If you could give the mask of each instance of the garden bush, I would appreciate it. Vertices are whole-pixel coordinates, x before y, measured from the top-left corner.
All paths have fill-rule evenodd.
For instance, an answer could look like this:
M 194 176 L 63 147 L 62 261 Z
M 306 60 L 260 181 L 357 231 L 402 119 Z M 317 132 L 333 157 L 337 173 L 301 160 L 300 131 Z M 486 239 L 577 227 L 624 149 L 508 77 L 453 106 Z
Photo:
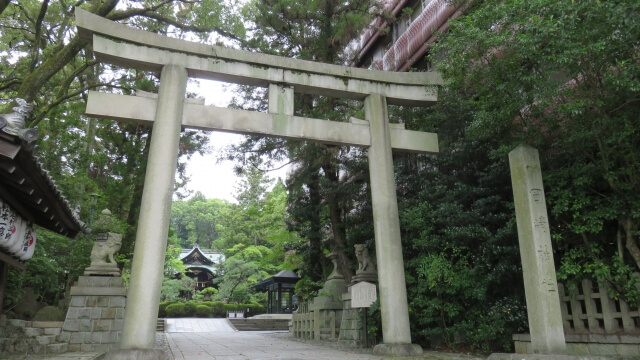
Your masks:
M 204 302 L 190 301 L 185 303 L 175 302 L 163 302 L 159 304 L 158 317 L 204 317 L 225 318 L 228 311 L 240 311 L 245 312 L 249 309 L 247 316 L 253 316 L 265 313 L 266 311 L 265 307 L 256 302 L 245 304 L 225 304 L 219 301 L 208 301 Z
M 175 304 L 171 304 L 166 307 L 166 316 L 169 317 L 182 317 L 186 315 L 185 306 L 185 304 L 179 303 L 173 303 Z
M 213 302 L 209 305 L 212 309 L 212 316 L 218 318 L 222 318 L 226 317 L 226 312 L 224 308 L 224 304 L 222 302 L 216 301 L 218 302 Z
M 252 302 L 252 303 L 244 305 L 246 307 L 244 308 L 249 308 L 248 316 L 253 316 L 262 314 L 266 313 L 266 311 L 265 307 L 260 304 L 256 302 Z
M 199 304 L 200 306 L 200 303 L 195 301 L 187 301 L 189 302 L 185 303 L 185 316 L 190 317 L 195 316 L 196 314 L 196 309 Z
M 198 305 L 196 306 L 196 310 L 195 312 L 198 317 L 211 317 L 213 314 L 213 310 L 209 306 L 203 305 Z
M 163 318 L 167 317 L 166 311 L 166 307 L 172 303 L 170 302 L 160 302 L 159 305 L 158 316 L 159 318 Z

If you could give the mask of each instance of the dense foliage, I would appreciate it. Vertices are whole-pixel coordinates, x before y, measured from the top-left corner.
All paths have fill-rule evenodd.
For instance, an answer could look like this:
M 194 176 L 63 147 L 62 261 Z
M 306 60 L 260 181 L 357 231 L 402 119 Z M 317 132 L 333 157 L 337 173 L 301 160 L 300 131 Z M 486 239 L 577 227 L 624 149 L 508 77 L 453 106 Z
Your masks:
M 211 298 L 229 303 L 244 303 L 252 301 L 266 302 L 264 294 L 256 293 L 249 288 L 290 265 L 291 259 L 285 260 L 285 248 L 289 248 L 302 241 L 296 234 L 286 229 L 285 218 L 287 195 L 284 184 L 280 181 L 275 182 L 264 173 L 255 169 L 244 170 L 236 189 L 236 204 L 216 199 L 207 199 L 199 193 L 187 200 L 174 201 L 172 208 L 171 222 L 176 231 L 174 240 L 169 243 L 189 249 L 196 244 L 202 248 L 212 249 L 224 253 L 225 259 L 221 264 L 216 264 L 218 273 L 214 283 L 216 291 L 212 292 Z M 173 300 L 183 292 L 193 291 L 193 284 L 189 284 L 184 269 L 175 268 L 165 274 L 163 290 L 164 300 Z M 178 261 L 179 252 L 167 256 L 167 261 Z
M 413 341 L 428 346 L 467 346 L 484 350 L 509 348 L 511 333 L 526 331 L 526 316 L 507 153 L 523 142 L 540 149 L 558 278 L 572 283 L 587 275 L 613 284 L 614 295 L 637 305 L 640 295 L 633 273 L 640 271 L 640 167 L 640 3 L 627 1 L 475 0 L 431 49 L 436 66 L 446 79 L 437 105 L 429 109 L 391 108 L 392 122 L 403 122 L 408 129 L 438 132 L 441 152 L 435 156 L 395 153 L 396 177 Z M 311 298 L 329 272 L 324 254 L 335 250 L 348 282 L 355 266 L 353 244 L 366 243 L 373 252 L 372 218 L 366 150 L 332 145 L 251 137 L 229 149 L 224 158 L 235 160 L 242 179 L 234 204 L 197 195 L 173 204 L 162 300 L 173 300 L 193 288 L 178 258 L 181 249 L 197 245 L 225 252 L 226 261 L 220 265 L 217 289 L 207 294 L 216 300 L 241 304 L 264 299 L 248 290 L 250 286 L 284 268 L 297 268 L 304 277 L 297 289 L 301 298 Z M 97 65 L 87 44 L 75 34 L 70 2 L 30 1 L 0 2 L 0 98 L 4 109 L 15 96 L 35 102 L 36 108 L 28 123 L 40 131 L 41 160 L 72 203 L 83 204 L 82 217 L 91 219 L 97 210 L 108 207 L 127 228 L 121 263 L 125 264 L 132 249 L 150 131 L 142 125 L 86 119 L 81 113 L 88 88 L 129 94 L 135 89 L 153 91 L 157 85 L 155 74 Z M 340 65 L 349 57 L 347 43 L 365 27 L 379 10 L 368 1 L 330 1 L 252 0 L 243 7 L 216 1 L 109 1 L 78 1 L 78 5 L 97 14 L 147 30 L 180 37 L 195 36 L 206 42 L 215 41 L 214 32 L 243 49 Z M 87 263 L 90 241 L 84 237 L 74 241 L 39 231 L 38 250 L 25 275 L 11 274 L 5 302 L 10 308 L 19 298 L 19 288 L 30 285 L 41 299 L 53 304 Z M 343 122 L 350 116 L 362 117 L 361 103 L 325 97 L 296 95 L 294 114 Z M 224 308 L 217 303 L 161 303 L 160 314 L 218 316 Z M 264 90 L 244 87 L 232 106 L 265 111 Z M 180 168 L 189 154 L 206 150 L 206 140 L 201 133 L 184 132 Z M 285 159 L 294 165 L 288 179 L 273 186 L 263 171 Z M 371 330 L 380 329 L 373 306 Z M 295 250 L 295 255 L 284 261 L 287 250 Z
M 543 171 L 560 280 L 592 276 L 613 283 L 620 295 L 637 304 L 639 298 L 630 273 L 640 270 L 640 251 L 638 238 L 640 199 L 640 173 L 638 132 L 640 128 L 640 52 L 640 4 L 626 1 L 537 1 L 479 1 L 468 15 L 456 21 L 440 46 L 448 59 L 439 65 L 449 88 L 454 89 L 473 114 L 466 128 L 469 138 L 484 143 L 500 134 L 500 141 L 489 149 L 489 155 L 498 162 L 520 142 L 539 148 L 542 154 Z
M 22 98 L 34 104 L 34 109 L 27 120 L 27 126 L 38 130 L 39 159 L 56 182 L 58 187 L 73 206 L 82 205 L 81 218 L 89 224 L 97 211 L 107 208 L 126 225 L 120 258 L 121 266 L 126 267 L 133 249 L 151 131 L 148 126 L 129 122 L 120 123 L 103 119 L 89 119 L 83 115 L 88 89 L 129 94 L 137 90 L 156 91 L 158 80 L 155 74 L 99 64 L 94 58 L 90 42 L 78 36 L 73 17 L 74 7 L 79 7 L 103 17 L 149 31 L 178 37 L 197 36 L 201 41 L 214 42 L 221 35 L 233 42 L 244 38 L 245 30 L 232 3 L 208 0 L 143 1 L 111 0 L 106 1 L 84 0 L 78 1 L 23 0 L 0 2 L 0 113 L 8 113 L 15 98 Z M 84 244 L 89 240 L 80 235 L 77 240 L 61 239 L 40 229 L 38 245 L 24 277 L 13 274 L 9 293 L 23 286 L 36 285 L 39 298 L 52 304 L 64 294 L 64 287 L 76 279 L 88 260 L 91 246 Z M 208 139 L 201 132 L 185 131 L 181 135 L 178 188 L 186 181 L 184 174 L 185 162 L 192 153 L 205 151 Z M 13 306 L 10 299 L 6 306 Z

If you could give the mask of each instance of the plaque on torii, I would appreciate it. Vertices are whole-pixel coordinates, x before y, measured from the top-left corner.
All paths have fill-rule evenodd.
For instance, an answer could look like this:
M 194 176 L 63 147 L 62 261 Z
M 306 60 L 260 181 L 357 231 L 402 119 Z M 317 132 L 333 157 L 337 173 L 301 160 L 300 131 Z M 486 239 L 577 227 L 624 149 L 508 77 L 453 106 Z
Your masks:
M 401 351 L 418 354 L 422 349 L 411 342 L 392 156 L 392 149 L 423 153 L 438 153 L 437 134 L 407 130 L 400 124 L 389 124 L 387 104 L 418 106 L 428 106 L 438 99 L 433 86 L 443 82 L 438 73 L 394 73 L 312 62 L 202 44 L 166 37 L 119 24 L 76 8 L 76 22 L 80 35 L 93 41 L 93 51 L 99 61 L 125 67 L 161 72 L 159 94 L 151 96 L 128 96 L 90 91 L 86 112 L 88 116 L 154 124 L 133 259 L 130 287 L 121 345 L 121 349 L 153 349 L 165 246 L 181 129 L 190 128 L 289 138 L 368 148 L 383 335 L 383 343 L 376 347 L 378 353 Z M 268 88 L 269 110 L 265 113 L 208 106 L 185 98 L 187 76 Z M 352 119 L 342 122 L 294 116 L 294 92 L 330 96 L 364 101 L 365 119 Z

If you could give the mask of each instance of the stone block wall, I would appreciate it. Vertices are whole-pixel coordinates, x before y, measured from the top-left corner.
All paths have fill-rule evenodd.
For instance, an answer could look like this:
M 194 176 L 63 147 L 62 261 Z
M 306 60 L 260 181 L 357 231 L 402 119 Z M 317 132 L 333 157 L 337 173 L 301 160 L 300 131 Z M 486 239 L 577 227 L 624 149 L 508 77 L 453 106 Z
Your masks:
M 63 323 L 58 322 L 25 321 L 23 320 L 12 319 L 0 322 L 0 356 L 7 354 L 36 355 L 65 353 L 68 349 L 68 343 L 62 342 L 57 338 Z
M 355 347 L 359 348 L 368 346 L 371 341 L 365 341 L 365 328 L 361 313 L 366 310 L 351 307 L 351 293 L 346 293 L 342 295 L 343 305 L 343 310 L 340 328 L 340 333 L 338 342 L 342 348 L 351 348 Z
M 72 288 L 70 305 L 66 317 L 59 339 L 69 343 L 69 351 L 86 351 L 105 352 L 117 349 L 123 329 L 126 298 L 122 278 L 117 277 L 81 276 L 77 287 Z

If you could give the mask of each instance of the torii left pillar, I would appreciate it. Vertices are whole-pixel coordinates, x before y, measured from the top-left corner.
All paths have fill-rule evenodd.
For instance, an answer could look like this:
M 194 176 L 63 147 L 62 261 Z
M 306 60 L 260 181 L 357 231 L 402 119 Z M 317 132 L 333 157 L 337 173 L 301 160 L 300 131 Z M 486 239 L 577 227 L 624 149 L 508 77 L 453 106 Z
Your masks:
M 166 249 L 173 189 L 177 163 L 183 105 L 186 92 L 187 72 L 182 66 L 167 65 L 162 68 L 158 102 L 154 122 L 146 172 L 132 265 L 130 284 L 125 313 L 124 326 L 119 350 L 107 353 L 106 359 L 164 359 L 164 351 L 154 348 L 157 317 Z

